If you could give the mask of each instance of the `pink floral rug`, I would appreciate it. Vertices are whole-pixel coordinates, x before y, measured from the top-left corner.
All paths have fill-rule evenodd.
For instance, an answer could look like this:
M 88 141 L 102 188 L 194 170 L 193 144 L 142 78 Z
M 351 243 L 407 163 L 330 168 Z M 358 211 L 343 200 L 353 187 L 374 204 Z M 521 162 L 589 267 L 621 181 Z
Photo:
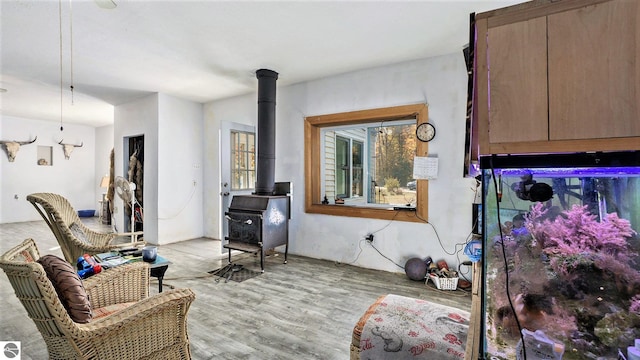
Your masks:
M 469 312 L 454 308 L 429 302 L 424 300 L 389 294 L 379 303 L 364 325 L 360 339 L 360 359 L 364 360 L 385 359 L 464 359 L 465 349 L 470 316 Z

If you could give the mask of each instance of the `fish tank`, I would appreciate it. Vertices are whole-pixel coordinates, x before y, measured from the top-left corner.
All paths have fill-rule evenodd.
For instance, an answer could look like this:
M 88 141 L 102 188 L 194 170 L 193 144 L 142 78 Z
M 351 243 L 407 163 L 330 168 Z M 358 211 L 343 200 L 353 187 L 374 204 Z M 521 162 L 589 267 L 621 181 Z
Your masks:
M 640 338 L 640 201 L 640 152 L 633 152 L 506 156 L 495 155 L 480 158 L 480 178 L 482 182 L 482 226 L 483 282 L 482 305 L 483 311 L 481 355 L 483 359 L 639 359 L 632 354 L 636 340 Z

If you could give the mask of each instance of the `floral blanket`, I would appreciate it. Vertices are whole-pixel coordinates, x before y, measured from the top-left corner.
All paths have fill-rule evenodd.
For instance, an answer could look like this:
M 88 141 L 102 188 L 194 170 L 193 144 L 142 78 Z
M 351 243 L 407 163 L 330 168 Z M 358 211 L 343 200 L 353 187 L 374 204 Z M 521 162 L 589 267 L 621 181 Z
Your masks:
M 470 314 L 466 311 L 418 299 L 389 294 L 381 301 L 377 305 L 363 327 L 360 342 L 360 359 L 364 360 L 383 359 L 460 359 L 464 358 Z

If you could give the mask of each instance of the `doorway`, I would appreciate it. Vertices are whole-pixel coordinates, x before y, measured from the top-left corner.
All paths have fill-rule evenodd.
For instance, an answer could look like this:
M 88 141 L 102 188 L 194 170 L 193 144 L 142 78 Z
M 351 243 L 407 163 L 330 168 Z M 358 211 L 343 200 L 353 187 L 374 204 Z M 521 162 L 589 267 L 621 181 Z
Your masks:
M 144 214 L 143 210 L 144 198 L 144 135 L 137 135 L 139 136 L 125 137 L 123 151 L 125 158 L 123 162 L 124 167 L 123 176 L 129 183 L 135 184 L 135 188 L 134 195 L 135 199 L 133 209 L 131 203 L 123 203 L 123 221 L 123 227 L 125 232 L 136 231 L 143 231 Z
M 224 255 L 229 250 L 223 247 L 228 242 L 224 239 L 228 236 L 228 224 L 225 214 L 228 210 L 233 196 L 250 194 L 255 190 L 256 168 L 256 144 L 255 127 L 253 126 L 229 122 L 222 122 L 220 133 L 220 153 L 221 175 L 221 216 L 220 220 L 221 228 L 221 251 Z

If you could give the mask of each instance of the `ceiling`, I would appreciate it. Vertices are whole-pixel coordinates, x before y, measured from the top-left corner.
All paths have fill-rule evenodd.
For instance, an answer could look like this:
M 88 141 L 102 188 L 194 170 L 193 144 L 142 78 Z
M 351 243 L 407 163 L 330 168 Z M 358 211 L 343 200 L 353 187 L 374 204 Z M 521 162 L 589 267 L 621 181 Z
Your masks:
M 522 2 L 517 0 L 488 1 L 478 0 L 455 1 L 152 1 L 114 0 L 118 7 L 107 9 L 100 6 L 107 0 L 0 0 L 1 64 L 0 95 L 1 115 L 88 125 L 97 127 L 113 123 L 114 106 L 157 92 L 202 103 L 256 91 L 255 70 L 265 67 L 280 73 L 278 85 L 283 86 L 365 68 L 458 52 L 468 43 L 469 14 L 503 7 Z M 73 97 L 69 88 L 73 82 Z

